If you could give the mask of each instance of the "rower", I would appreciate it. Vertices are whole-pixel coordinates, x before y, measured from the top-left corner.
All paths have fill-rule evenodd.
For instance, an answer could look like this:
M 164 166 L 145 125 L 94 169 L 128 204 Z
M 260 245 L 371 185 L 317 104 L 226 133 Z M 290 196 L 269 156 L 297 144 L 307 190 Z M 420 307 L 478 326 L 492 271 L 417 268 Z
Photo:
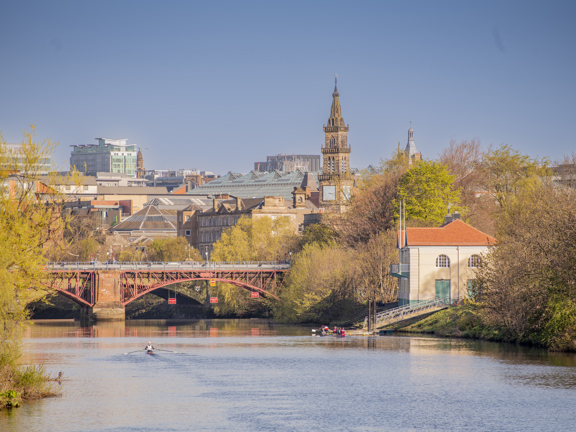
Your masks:
M 154 348 L 151 344 L 151 342 L 149 341 L 147 346 L 144 348 L 148 351 L 152 351 Z

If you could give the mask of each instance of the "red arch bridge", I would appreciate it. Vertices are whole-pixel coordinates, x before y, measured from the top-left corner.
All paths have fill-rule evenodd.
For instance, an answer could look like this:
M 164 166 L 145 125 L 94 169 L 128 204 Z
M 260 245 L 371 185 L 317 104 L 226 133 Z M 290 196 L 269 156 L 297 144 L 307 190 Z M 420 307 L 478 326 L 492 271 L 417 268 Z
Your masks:
M 290 264 L 285 262 L 187 262 L 181 263 L 49 263 L 45 267 L 48 274 L 47 285 L 66 297 L 81 305 L 83 312 L 98 320 L 123 320 L 125 316 L 124 307 L 136 299 L 155 290 L 166 293 L 165 287 L 181 282 L 213 280 L 238 286 L 269 299 L 279 300 L 276 294 L 290 268 Z

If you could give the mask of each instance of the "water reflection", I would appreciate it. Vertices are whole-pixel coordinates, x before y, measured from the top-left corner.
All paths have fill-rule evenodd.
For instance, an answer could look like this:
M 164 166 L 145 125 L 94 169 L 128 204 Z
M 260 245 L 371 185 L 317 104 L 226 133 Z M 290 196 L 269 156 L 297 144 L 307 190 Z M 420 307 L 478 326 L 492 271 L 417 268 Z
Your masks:
M 222 320 L 152 321 L 144 320 L 87 325 L 76 322 L 36 323 L 28 328 L 24 352 L 30 362 L 45 362 L 50 372 L 64 371 L 64 396 L 27 405 L 14 414 L 0 414 L 0 430 L 14 431 L 45 430 L 78 431 L 147 430 L 146 419 L 153 416 L 160 426 L 153 430 L 302 431 L 333 430 L 337 431 L 400 430 L 571 430 L 576 417 L 573 407 L 576 403 L 576 356 L 572 354 L 549 353 L 544 350 L 482 341 L 401 336 L 361 337 L 311 336 L 311 327 L 281 325 L 267 320 Z M 160 353 L 149 356 L 139 351 L 149 339 L 156 347 L 185 354 Z

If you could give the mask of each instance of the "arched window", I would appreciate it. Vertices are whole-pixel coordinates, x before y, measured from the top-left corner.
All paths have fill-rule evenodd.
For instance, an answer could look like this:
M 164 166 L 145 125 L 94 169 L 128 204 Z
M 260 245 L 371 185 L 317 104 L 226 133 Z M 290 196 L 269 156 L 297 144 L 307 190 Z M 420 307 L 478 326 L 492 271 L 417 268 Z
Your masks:
M 471 268 L 475 268 L 479 267 L 482 261 L 481 257 L 480 256 L 475 254 L 475 255 L 470 256 L 468 260 L 468 267 Z
M 439 268 L 449 268 L 450 266 L 450 261 L 447 255 L 439 255 L 436 259 L 436 267 Z
M 330 147 L 334 147 L 336 143 L 336 140 L 334 136 L 333 135 L 330 139 Z

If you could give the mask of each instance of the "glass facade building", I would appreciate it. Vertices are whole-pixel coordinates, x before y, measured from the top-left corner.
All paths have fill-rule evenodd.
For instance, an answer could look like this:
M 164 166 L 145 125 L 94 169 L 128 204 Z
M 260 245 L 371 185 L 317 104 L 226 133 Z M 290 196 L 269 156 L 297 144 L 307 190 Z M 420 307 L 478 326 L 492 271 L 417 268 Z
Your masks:
M 137 159 L 137 152 L 136 145 L 132 144 L 127 144 L 127 139 L 118 139 L 96 138 L 99 144 L 72 145 L 73 148 L 70 159 L 70 169 L 76 168 L 79 171 L 86 174 L 96 176 L 97 172 L 124 173 L 132 177 L 136 177 Z

